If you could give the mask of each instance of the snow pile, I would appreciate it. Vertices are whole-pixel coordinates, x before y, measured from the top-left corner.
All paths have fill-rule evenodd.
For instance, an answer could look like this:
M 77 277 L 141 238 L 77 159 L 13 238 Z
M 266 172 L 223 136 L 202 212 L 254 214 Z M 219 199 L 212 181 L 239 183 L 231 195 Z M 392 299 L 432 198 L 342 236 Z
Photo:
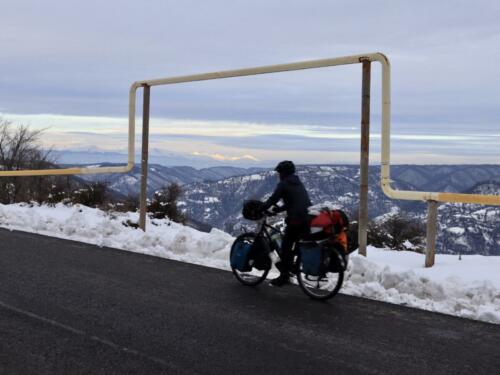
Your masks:
M 368 247 L 368 259 L 356 254 L 351 255 L 349 266 L 342 292 L 348 294 L 479 320 L 500 324 L 500 257 L 472 255 L 459 258 L 455 255 L 436 255 L 436 265 L 431 268 L 423 268 L 424 256 L 410 251 L 390 251 Z M 23 204 L 0 205 L 0 226 L 12 229 L 27 231 L 167 258 L 229 270 L 229 250 L 234 237 L 215 229 L 208 233 L 203 233 L 167 220 L 148 220 L 148 233 L 127 226 L 127 222 L 137 223 L 139 214 L 107 212 L 78 205 L 72 206 L 57 205 L 53 207 Z
M 460 261 L 458 256 L 452 255 L 437 254 L 435 266 L 431 268 L 423 268 L 424 256 L 415 252 L 383 250 L 369 247 L 367 251 L 368 258 L 357 255 L 351 256 L 346 279 L 342 292 L 347 294 L 379 300 L 488 322 L 500 324 L 500 257 L 475 255 L 462 256 Z
M 68 206 L 60 204 L 53 207 L 24 204 L 0 205 L 0 226 L 10 229 L 26 231 L 109 247 L 115 248 L 219 268 L 228 269 L 228 256 L 231 244 L 234 239 L 227 233 L 214 229 L 209 233 L 204 233 L 168 220 L 147 219 L 147 234 L 127 225 L 127 222 L 138 223 L 138 213 L 128 213 L 106 212 L 80 205 Z

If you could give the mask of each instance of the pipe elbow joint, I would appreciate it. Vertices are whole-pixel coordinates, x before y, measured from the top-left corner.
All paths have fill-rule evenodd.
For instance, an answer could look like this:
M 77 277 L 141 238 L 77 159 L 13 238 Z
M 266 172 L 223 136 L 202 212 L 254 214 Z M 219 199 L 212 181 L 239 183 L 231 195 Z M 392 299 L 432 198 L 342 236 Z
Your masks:
M 126 166 L 125 171 L 126 173 L 132 171 L 132 169 L 133 169 L 135 165 L 134 161 L 129 161 Z
M 136 92 L 138 88 L 142 86 L 142 84 L 138 81 L 136 81 L 132 83 L 130 87 L 130 93 L 132 94 Z

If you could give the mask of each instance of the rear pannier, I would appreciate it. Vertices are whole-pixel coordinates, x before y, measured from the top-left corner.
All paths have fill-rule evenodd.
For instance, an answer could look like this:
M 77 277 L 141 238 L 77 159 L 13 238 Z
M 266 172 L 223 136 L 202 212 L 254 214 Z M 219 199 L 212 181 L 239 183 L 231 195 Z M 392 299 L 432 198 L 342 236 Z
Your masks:
M 323 255 L 322 246 L 316 242 L 300 242 L 301 271 L 306 274 L 314 276 L 319 276 L 324 268 L 322 264 L 322 259 Z
M 301 267 L 300 271 L 305 274 L 312 276 L 323 276 L 328 272 L 339 272 L 346 269 L 346 261 L 344 256 L 339 252 L 342 250 L 326 241 L 319 242 L 309 241 L 307 242 L 300 242 Z

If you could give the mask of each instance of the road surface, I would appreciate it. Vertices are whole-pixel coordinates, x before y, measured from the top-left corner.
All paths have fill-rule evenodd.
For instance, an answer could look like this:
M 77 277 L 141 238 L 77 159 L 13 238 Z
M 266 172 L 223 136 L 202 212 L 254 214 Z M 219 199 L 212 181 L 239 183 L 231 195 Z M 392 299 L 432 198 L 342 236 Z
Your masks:
M 295 286 L 277 288 L 264 285 L 254 289 L 240 285 L 229 272 L 122 251 L 37 235 L 0 229 L 0 374 L 395 374 L 495 374 L 500 367 L 500 326 L 478 322 L 342 295 L 327 303 L 310 300 Z

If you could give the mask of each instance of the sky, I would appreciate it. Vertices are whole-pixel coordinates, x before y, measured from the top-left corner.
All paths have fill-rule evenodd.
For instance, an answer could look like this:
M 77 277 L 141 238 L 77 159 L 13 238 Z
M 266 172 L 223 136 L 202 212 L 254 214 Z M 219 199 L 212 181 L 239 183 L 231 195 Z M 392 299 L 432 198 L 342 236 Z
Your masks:
M 391 146 L 393 163 L 500 163 L 500 73 L 497 68 L 500 57 L 500 3 L 496 1 L 281 1 L 158 1 L 47 1 L 0 0 L 0 57 L 0 115 L 3 119 L 45 129 L 43 144 L 60 150 L 126 152 L 128 97 L 130 83 L 139 80 L 333 57 L 380 51 L 390 57 L 392 68 L 392 117 Z M 359 157 L 361 90 L 361 65 L 348 66 L 158 87 L 151 89 L 151 148 L 153 153 L 182 156 L 235 165 L 268 165 L 284 158 L 301 163 L 358 163 Z M 380 150 L 380 66 L 372 64 L 371 162 L 378 163 Z

